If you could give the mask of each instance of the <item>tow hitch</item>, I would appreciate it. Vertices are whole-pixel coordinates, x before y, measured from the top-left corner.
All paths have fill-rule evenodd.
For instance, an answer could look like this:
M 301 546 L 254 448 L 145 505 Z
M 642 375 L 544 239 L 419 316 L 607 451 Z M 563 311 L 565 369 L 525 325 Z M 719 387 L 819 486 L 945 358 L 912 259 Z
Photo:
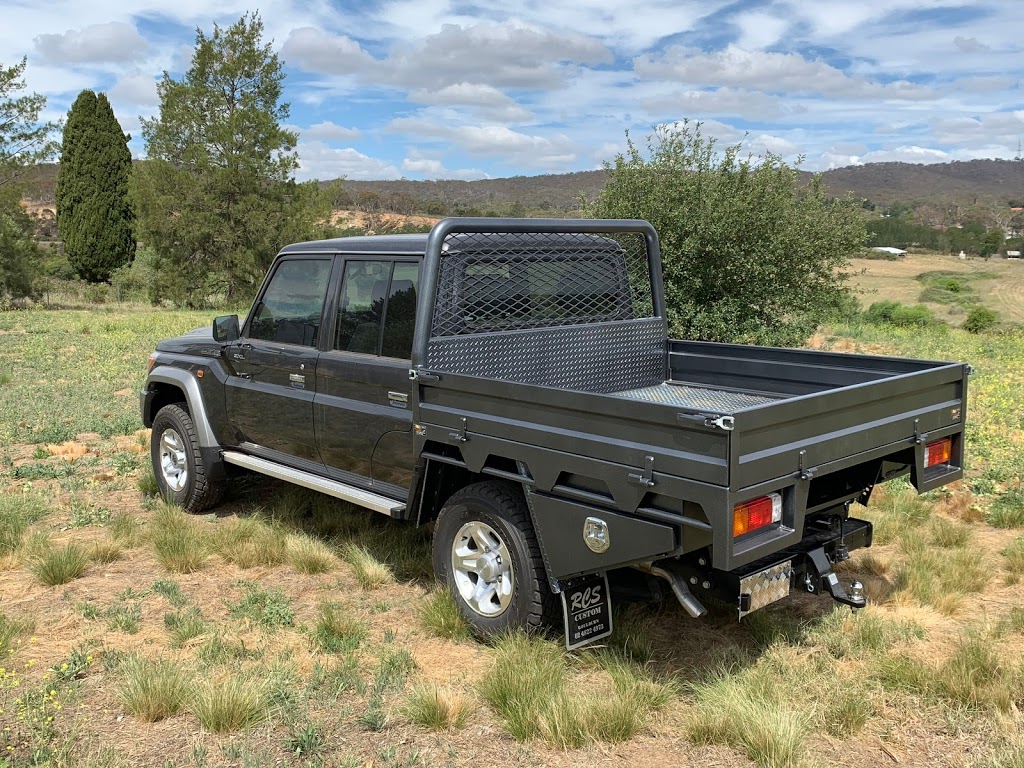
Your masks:
M 848 606 L 855 612 L 859 609 L 864 607 L 866 603 L 862 584 L 858 581 L 850 582 L 849 593 L 844 589 L 837 575 L 832 571 L 829 559 L 823 547 L 807 552 L 808 557 L 815 573 L 808 571 L 804 577 L 804 587 L 807 592 L 817 594 L 823 589 L 829 593 L 835 601 Z

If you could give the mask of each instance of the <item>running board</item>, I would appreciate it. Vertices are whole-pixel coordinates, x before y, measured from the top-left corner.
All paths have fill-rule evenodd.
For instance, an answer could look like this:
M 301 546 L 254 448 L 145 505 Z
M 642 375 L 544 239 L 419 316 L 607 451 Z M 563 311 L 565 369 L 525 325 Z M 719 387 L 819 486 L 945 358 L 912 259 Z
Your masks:
M 224 461 L 253 471 L 279 479 L 347 501 L 361 507 L 367 508 L 394 518 L 400 518 L 406 510 L 406 505 L 395 500 L 375 493 L 264 459 L 233 451 L 224 451 L 222 455 Z

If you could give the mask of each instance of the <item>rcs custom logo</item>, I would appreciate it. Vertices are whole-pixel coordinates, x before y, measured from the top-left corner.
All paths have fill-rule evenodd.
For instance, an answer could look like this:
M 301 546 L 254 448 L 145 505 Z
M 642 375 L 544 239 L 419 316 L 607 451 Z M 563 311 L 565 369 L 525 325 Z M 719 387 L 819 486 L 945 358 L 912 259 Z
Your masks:
M 571 599 L 571 609 L 573 612 L 584 610 L 600 603 L 603 599 L 601 595 L 602 585 L 596 585 L 572 594 Z

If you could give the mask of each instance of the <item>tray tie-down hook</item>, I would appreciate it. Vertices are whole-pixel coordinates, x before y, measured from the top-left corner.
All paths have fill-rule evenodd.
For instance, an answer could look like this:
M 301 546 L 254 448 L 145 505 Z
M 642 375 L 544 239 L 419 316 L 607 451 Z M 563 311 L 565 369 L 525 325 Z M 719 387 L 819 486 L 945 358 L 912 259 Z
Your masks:
M 722 429 L 724 431 L 733 431 L 735 427 L 735 418 L 729 415 L 677 413 L 677 419 L 681 422 L 697 422 L 705 427 Z
M 819 548 L 807 553 L 816 574 L 806 573 L 804 580 L 804 588 L 808 593 L 816 594 L 822 589 L 828 592 L 835 601 L 848 606 L 855 612 L 866 605 L 866 599 L 863 593 L 863 587 L 857 580 L 851 583 L 849 593 L 844 589 L 837 576 L 831 569 L 831 564 L 823 548 Z

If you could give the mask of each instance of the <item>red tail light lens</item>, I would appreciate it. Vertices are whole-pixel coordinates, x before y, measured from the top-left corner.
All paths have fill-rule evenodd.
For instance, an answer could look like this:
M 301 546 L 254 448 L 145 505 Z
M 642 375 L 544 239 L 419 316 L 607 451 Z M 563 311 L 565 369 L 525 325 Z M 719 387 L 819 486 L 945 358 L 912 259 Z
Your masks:
M 734 506 L 733 535 L 736 537 L 781 521 L 782 513 L 782 498 L 780 493 L 774 493 Z
M 949 463 L 951 459 L 951 438 L 947 437 L 937 441 L 930 443 L 926 446 L 925 459 L 925 467 L 929 467 Z

